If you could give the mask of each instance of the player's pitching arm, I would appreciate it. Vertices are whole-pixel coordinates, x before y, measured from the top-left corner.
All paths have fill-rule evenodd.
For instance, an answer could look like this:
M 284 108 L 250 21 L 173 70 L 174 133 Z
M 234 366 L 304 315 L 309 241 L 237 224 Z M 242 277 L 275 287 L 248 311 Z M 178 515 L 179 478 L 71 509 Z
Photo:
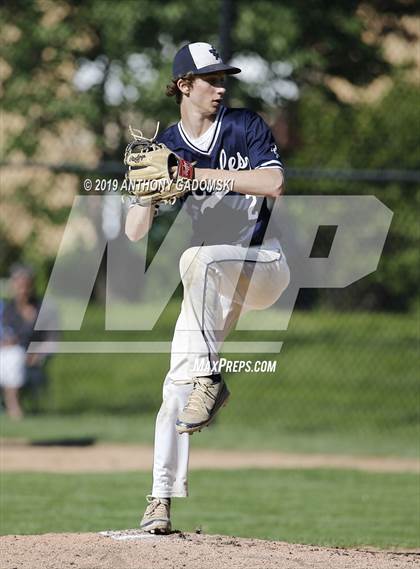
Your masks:
M 283 192 L 284 187 L 282 170 L 278 169 L 261 168 L 252 170 L 234 171 L 214 169 L 204 169 L 196 168 L 194 177 L 198 180 L 232 180 L 234 191 L 245 194 L 275 198 L 279 197 Z M 128 238 L 132 241 L 138 241 L 144 237 L 148 232 L 153 223 L 154 213 L 154 207 L 149 207 L 134 206 L 129 209 L 126 219 L 125 232 Z
M 213 180 L 232 181 L 233 185 L 233 190 L 236 192 L 250 195 L 261 196 L 276 198 L 283 194 L 284 186 L 284 180 L 281 168 L 262 168 L 258 169 L 237 171 L 213 169 L 195 168 L 195 178 L 199 180 Z

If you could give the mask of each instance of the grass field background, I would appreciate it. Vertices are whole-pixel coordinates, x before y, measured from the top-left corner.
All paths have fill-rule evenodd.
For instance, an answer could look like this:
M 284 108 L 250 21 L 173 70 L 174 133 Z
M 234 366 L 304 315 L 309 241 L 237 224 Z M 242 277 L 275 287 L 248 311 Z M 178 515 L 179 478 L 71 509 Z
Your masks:
M 192 440 L 192 445 L 198 448 L 253 450 L 274 450 L 287 452 L 348 454 L 405 457 L 420 457 L 420 428 L 408 428 L 392 433 L 381 430 L 355 428 L 347 430 L 326 430 L 289 432 L 281 430 L 274 425 L 264 425 L 254 421 L 250 425 L 229 421 L 230 403 L 213 425 L 203 431 Z M 155 414 L 147 413 L 139 415 L 118 415 L 87 413 L 79 415 L 44 415 L 30 416 L 20 423 L 13 422 L 4 417 L 0 418 L 0 429 L 2 437 L 25 439 L 32 441 L 44 441 L 73 439 L 89 437 L 99 442 L 112 442 L 153 444 Z
M 230 339 L 285 341 L 274 374 L 227 374 L 232 400 L 213 425 L 191 440 L 194 447 L 248 449 L 412 457 L 419 456 L 419 398 L 417 321 L 415 315 L 405 315 L 319 312 L 295 312 L 287 332 L 235 332 Z M 197 471 L 191 473 L 191 499 L 174 501 L 174 527 L 191 532 L 201 525 L 204 532 L 256 537 L 335 546 L 420 547 L 420 500 L 418 476 L 411 474 L 383 474 L 327 470 Z M 50 360 L 50 386 L 38 414 L 28 414 L 21 423 L 0 417 L 1 437 L 43 440 L 89 437 L 104 441 L 152 444 L 155 414 L 161 401 L 161 384 L 169 363 L 169 355 L 90 355 L 59 355 Z M 144 508 L 144 496 L 150 491 L 150 473 L 107 474 L 58 474 L 8 473 L 2 475 L 2 534 L 72 531 L 94 531 L 135 527 Z M 104 312 L 97 305 L 89 308 L 81 332 L 65 332 L 63 340 L 170 340 L 179 305 L 173 301 L 151 333 L 104 332 Z M 271 353 L 249 359 L 273 359 Z M 226 354 L 229 359 L 240 359 L 244 355 Z
M 326 311 L 294 312 L 287 332 L 234 332 L 229 339 L 284 341 L 281 353 L 252 356 L 237 354 L 225 354 L 228 359 L 277 359 L 276 374 L 233 373 L 225 375 L 233 397 L 214 428 L 201 434 L 200 445 L 227 448 L 267 448 L 313 452 L 339 452 L 389 454 L 415 457 L 419 452 L 420 397 L 418 365 L 418 320 L 415 315 L 327 312 Z M 155 414 L 160 405 L 162 382 L 169 364 L 169 354 L 148 355 L 140 354 L 71 354 L 55 356 L 49 364 L 50 386 L 41 403 L 44 413 L 27 418 L 22 424 L 12 424 L 3 418 L 1 426 L 2 436 L 37 437 L 93 436 L 101 440 L 151 442 Z M 152 333 L 104 332 L 104 310 L 94 305 L 89 308 L 81 332 L 65 332 L 62 340 L 170 340 L 179 305 L 175 300 L 167 308 Z
M 187 500 L 175 499 L 173 505 L 173 528 L 191 532 L 199 528 L 204 532 L 333 546 L 420 547 L 418 505 L 413 498 L 418 490 L 416 475 L 402 474 L 377 474 L 347 471 L 325 470 L 241 470 L 237 471 L 192 471 L 191 476 L 191 498 Z M 55 474 L 20 474 L 2 475 L 3 509 L 1 530 L 3 534 L 27 534 L 52 532 L 95 531 L 136 527 L 145 505 L 144 496 L 149 490 L 150 476 L 144 473 L 63 475 Z

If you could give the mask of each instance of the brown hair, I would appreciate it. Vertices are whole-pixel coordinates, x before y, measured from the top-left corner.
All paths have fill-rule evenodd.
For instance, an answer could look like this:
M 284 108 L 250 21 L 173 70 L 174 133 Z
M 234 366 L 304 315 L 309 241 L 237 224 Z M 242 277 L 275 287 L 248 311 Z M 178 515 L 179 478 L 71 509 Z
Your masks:
M 176 101 L 177 105 L 181 103 L 183 94 L 178 87 L 177 82 L 182 79 L 191 87 L 194 81 L 195 77 L 192 72 L 188 72 L 186 75 L 172 79 L 170 84 L 167 85 L 166 90 L 166 95 L 169 97 L 175 96 Z

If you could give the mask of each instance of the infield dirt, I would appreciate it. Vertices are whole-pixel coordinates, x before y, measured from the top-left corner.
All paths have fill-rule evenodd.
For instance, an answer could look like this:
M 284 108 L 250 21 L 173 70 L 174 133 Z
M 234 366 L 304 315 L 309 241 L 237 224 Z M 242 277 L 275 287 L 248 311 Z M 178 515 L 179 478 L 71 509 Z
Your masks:
M 350 569 L 396 569 L 420 567 L 420 551 L 380 551 L 330 548 L 224 536 L 182 533 L 177 532 L 167 536 L 151 536 L 135 530 L 127 530 L 120 539 L 93 533 L 4 536 L 0 538 L 1 552 L 1 569 L 221 569 Z M 32 447 L 24 441 L 2 441 L 2 471 L 89 472 L 85 465 L 94 465 L 94 471 L 151 470 L 152 448 L 130 445 L 98 445 L 82 449 Z M 396 459 L 319 455 L 305 455 L 262 452 L 244 452 L 216 451 L 193 449 L 192 468 L 210 468 L 215 464 L 225 468 L 261 467 L 293 468 L 353 468 L 370 471 L 389 472 L 419 472 L 419 461 L 414 459 Z
M 139 533 L 132 530 L 130 539 L 122 541 L 96 534 L 49 534 L 34 536 L 6 536 L 1 538 L 2 560 L 2 569 L 152 569 L 255 569 L 406 569 L 420 567 L 420 553 L 321 548 L 317 546 L 293 545 L 287 543 L 213 535 L 174 533 L 168 536 L 145 536 L 139 539 Z
M 144 445 L 100 443 L 87 447 L 32 446 L 26 441 L 2 439 L 0 447 L 1 471 L 78 473 L 85 472 L 152 471 L 153 447 Z M 194 448 L 191 450 L 190 469 L 284 468 L 327 468 L 352 469 L 375 472 L 407 472 L 420 473 L 420 460 L 412 458 L 378 457 L 323 454 L 305 454 L 264 451 L 215 450 Z

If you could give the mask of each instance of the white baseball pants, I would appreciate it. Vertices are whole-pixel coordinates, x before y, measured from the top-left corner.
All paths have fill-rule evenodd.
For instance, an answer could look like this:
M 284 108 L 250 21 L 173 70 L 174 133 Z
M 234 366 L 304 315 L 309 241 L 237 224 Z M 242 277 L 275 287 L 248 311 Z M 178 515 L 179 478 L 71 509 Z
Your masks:
M 170 367 L 163 385 L 163 402 L 156 419 L 152 496 L 163 498 L 188 496 L 188 484 L 189 434 L 177 434 L 175 427 L 177 416 L 185 406 L 193 387 L 193 378 L 207 373 L 197 373 L 193 369 L 204 369 L 203 365 L 219 361 L 219 352 L 225 338 L 237 321 L 241 313 L 251 309 L 263 309 L 269 307 L 278 299 L 289 283 L 290 274 L 286 260 L 281 250 L 263 249 L 256 247 L 245 248 L 233 245 L 213 245 L 188 248 L 183 254 L 180 261 L 180 271 L 184 289 L 184 298 L 173 336 Z

